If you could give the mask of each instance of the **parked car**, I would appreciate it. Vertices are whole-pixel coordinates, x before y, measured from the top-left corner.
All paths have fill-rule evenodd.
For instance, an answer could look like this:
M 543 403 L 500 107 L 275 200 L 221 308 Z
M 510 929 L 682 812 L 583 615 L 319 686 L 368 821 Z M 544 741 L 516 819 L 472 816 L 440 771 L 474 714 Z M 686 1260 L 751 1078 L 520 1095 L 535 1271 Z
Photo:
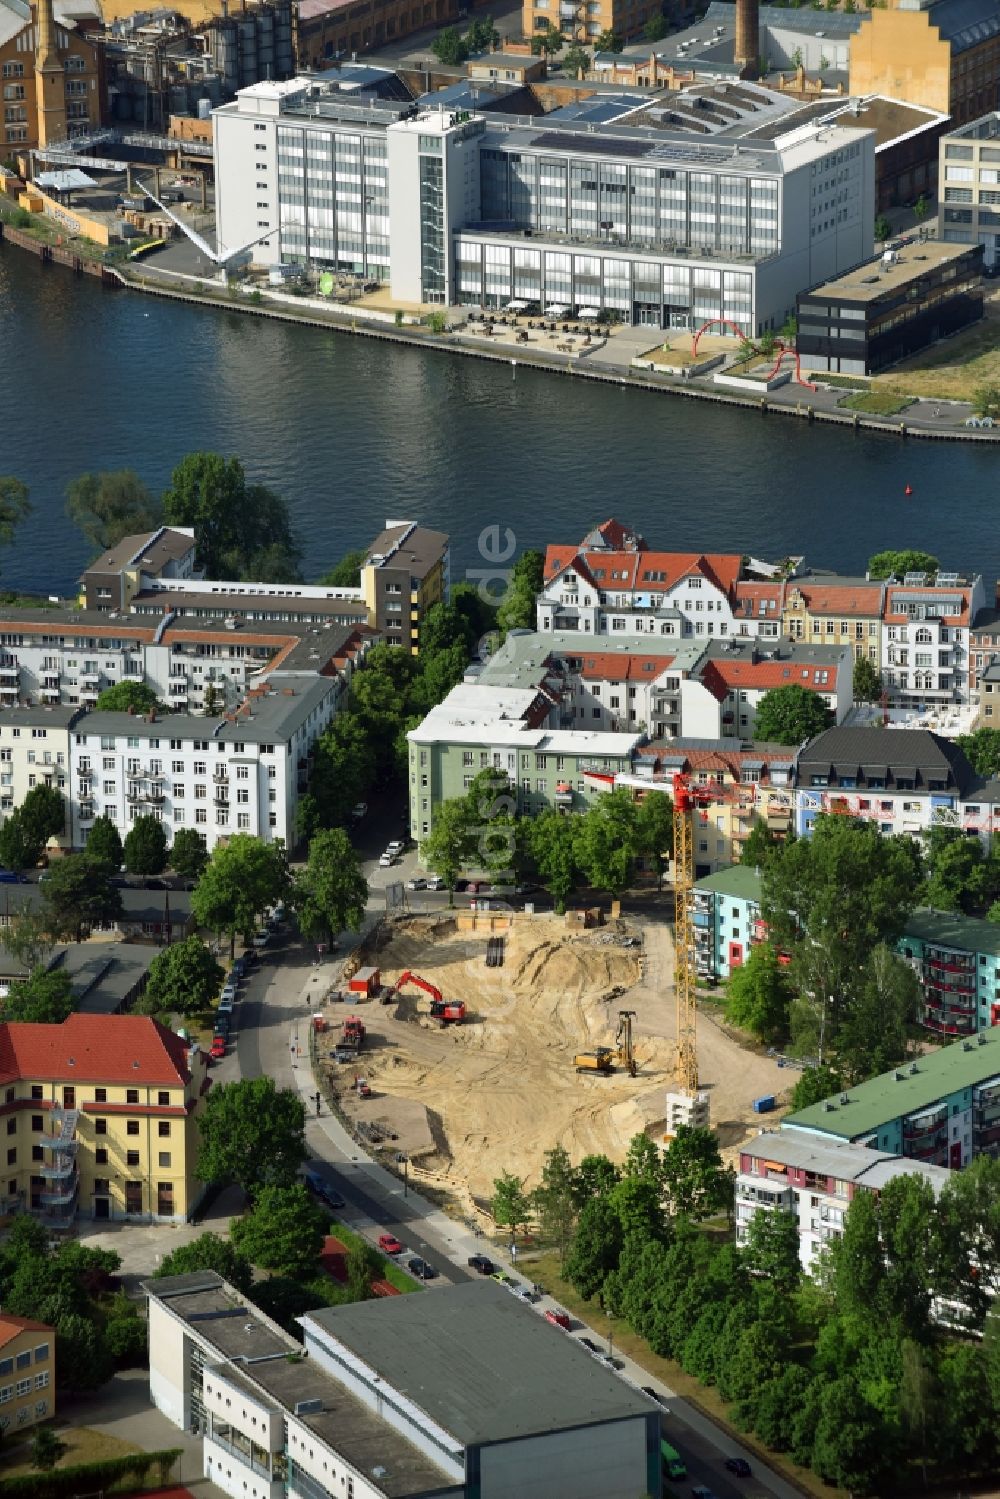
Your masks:
M 692 1499 L 716 1499 L 714 1492 L 704 1485 L 697 1485 L 691 1488 Z
M 223 996 L 220 1000 L 218 1007 L 218 1013 L 222 1015 L 231 1015 L 233 1011 L 234 1005 L 233 1000 L 231 996 Z
M 143 881 L 143 888 L 147 890 L 166 890 L 170 887 L 165 880 L 158 878 L 148 878 Z
M 210 1049 L 209 1055 L 212 1060 L 219 1060 L 224 1058 L 226 1052 L 227 1040 L 225 1036 L 216 1034 L 213 1038 Z
M 407 1268 L 418 1278 L 425 1280 L 435 1279 L 438 1273 L 432 1266 L 421 1257 L 413 1256 L 407 1262 Z
M 440 891 L 447 888 L 446 880 L 439 876 L 432 876 L 427 879 L 426 883 L 428 890 Z
M 484 1276 L 492 1276 L 498 1267 L 495 1264 L 488 1256 L 481 1254 L 476 1254 L 468 1258 L 468 1266 Z
M 513 1284 L 510 1276 L 503 1270 L 498 1268 L 491 1273 L 491 1278 L 500 1284 L 505 1286 Z
M 386 851 L 398 856 L 402 854 L 406 846 L 404 840 L 392 840 L 388 843 Z
M 28 882 L 26 877 L 22 872 L 4 869 L 0 871 L 0 883 L 14 883 L 19 884 Z M 39 882 L 48 875 L 46 871 L 39 875 Z
M 724 1465 L 727 1470 L 736 1476 L 742 1478 L 749 1478 L 752 1474 L 751 1466 L 746 1459 L 740 1457 L 726 1458 Z
M 380 855 L 378 863 L 380 868 L 388 868 L 395 864 L 397 855 L 387 850 Z
M 571 1329 L 571 1322 L 567 1313 L 559 1308 L 553 1308 L 545 1311 L 544 1315 L 546 1320 L 552 1324 L 568 1331 Z
M 346 1205 L 344 1199 L 318 1171 L 307 1169 L 305 1173 L 305 1181 L 310 1190 L 323 1199 L 328 1206 L 335 1209 L 343 1209 Z
M 410 878 L 407 882 L 406 888 L 413 891 L 419 891 L 427 888 L 427 880 L 423 877 L 419 876 L 415 876 Z
M 519 1294 L 522 1299 L 534 1305 L 541 1300 L 541 1295 L 533 1286 L 519 1287 Z
M 252 944 L 255 949 L 263 949 L 268 945 L 271 939 L 271 933 L 265 930 L 255 932 L 252 940 Z
M 378 1246 L 381 1251 L 388 1255 L 397 1255 L 402 1253 L 404 1247 L 398 1239 L 393 1234 L 387 1233 L 382 1233 L 378 1239 Z

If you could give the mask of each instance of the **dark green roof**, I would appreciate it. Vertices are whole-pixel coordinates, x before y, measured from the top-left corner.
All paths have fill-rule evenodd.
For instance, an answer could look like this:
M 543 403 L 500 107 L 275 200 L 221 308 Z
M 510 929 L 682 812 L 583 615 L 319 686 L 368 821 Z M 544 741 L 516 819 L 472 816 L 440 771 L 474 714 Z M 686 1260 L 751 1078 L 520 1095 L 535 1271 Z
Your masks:
M 912 936 L 925 942 L 972 953 L 988 953 L 1000 957 L 1000 924 L 984 919 L 967 916 L 961 913 L 944 912 L 922 907 L 916 909 L 907 921 L 903 937 Z
M 708 891 L 759 903 L 761 898 L 761 877 L 758 869 L 749 865 L 733 865 L 697 881 L 694 888 L 700 891 Z

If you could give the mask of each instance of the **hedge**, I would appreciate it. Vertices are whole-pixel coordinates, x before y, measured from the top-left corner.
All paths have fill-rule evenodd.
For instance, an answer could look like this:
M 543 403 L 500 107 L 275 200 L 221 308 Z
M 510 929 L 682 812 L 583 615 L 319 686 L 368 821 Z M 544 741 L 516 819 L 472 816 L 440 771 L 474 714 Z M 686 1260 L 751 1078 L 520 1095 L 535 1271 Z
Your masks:
M 166 1485 L 174 1464 L 182 1455 L 183 1449 L 176 1448 L 144 1453 L 137 1453 L 86 1464 L 75 1464 L 50 1471 L 13 1476 L 0 1481 L 0 1496 L 23 1496 L 27 1499 L 71 1499 L 82 1493 L 93 1493 L 96 1489 L 112 1488 L 124 1483 L 144 1483 L 156 1468 L 159 1485 Z

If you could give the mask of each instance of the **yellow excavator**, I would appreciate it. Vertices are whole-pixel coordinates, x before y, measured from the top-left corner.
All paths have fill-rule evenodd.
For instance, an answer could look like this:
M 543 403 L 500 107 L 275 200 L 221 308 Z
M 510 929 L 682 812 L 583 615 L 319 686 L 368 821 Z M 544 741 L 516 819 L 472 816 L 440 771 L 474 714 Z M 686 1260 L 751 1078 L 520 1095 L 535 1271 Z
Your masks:
M 630 1010 L 621 1010 L 618 1015 L 619 1022 L 614 1047 L 599 1047 L 591 1052 L 582 1052 L 575 1055 L 574 1062 L 577 1073 L 594 1072 L 604 1075 L 613 1074 L 616 1060 L 626 1069 L 631 1077 L 637 1076 L 637 1066 L 634 1054 L 632 1031 L 632 1022 L 637 1012 Z

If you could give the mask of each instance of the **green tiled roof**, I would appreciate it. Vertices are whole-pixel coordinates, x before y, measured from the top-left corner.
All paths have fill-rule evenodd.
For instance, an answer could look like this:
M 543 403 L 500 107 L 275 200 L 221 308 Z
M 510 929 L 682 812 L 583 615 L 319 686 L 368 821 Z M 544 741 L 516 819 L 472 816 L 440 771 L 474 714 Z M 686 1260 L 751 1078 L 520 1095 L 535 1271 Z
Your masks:
M 1000 1025 L 980 1032 L 980 1038 L 965 1042 L 959 1041 L 917 1058 L 914 1073 L 908 1063 L 900 1069 L 902 1077 L 897 1080 L 895 1072 L 891 1071 L 847 1090 L 848 1103 L 840 1103 L 840 1094 L 785 1117 L 781 1127 L 798 1127 L 849 1140 L 872 1133 L 882 1125 L 929 1107 L 940 1099 L 978 1084 L 1000 1073 Z
M 966 916 L 960 913 L 942 912 L 929 908 L 920 907 L 915 910 L 907 921 L 903 935 L 918 938 L 924 942 L 976 953 L 988 953 L 1000 957 L 1000 924 L 988 920 Z
M 697 881 L 694 886 L 695 890 L 712 892 L 759 903 L 761 898 L 761 880 L 759 872 L 755 867 L 747 865 L 734 865 Z

